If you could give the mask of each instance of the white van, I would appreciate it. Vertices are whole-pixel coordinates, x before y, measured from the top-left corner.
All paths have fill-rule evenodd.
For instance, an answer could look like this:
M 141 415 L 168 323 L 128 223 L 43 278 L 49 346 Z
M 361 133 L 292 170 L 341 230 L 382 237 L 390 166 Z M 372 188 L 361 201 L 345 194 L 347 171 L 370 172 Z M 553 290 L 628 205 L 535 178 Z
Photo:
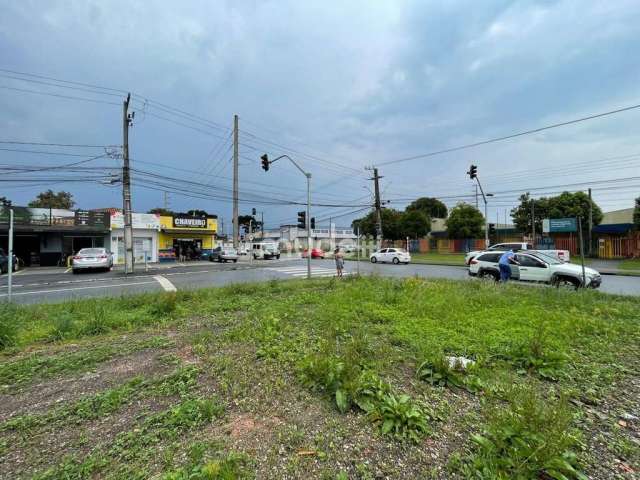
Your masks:
M 280 259 L 280 252 L 278 244 L 274 242 L 260 242 L 252 244 L 252 253 L 254 259 L 269 259 L 273 258 Z

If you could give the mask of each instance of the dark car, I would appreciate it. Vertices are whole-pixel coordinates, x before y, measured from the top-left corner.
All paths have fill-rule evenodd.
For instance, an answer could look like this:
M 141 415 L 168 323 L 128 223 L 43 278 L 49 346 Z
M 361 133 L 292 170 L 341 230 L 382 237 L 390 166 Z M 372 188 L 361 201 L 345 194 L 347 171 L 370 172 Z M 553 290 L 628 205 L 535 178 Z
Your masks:
M 3 249 L 0 248 L 0 274 L 3 274 L 8 272 L 8 256 Z M 18 263 L 17 258 L 14 254 L 13 257 L 13 271 L 17 271 L 18 269 Z
M 220 261 L 219 258 L 223 249 L 220 247 L 215 247 L 208 256 L 208 260 L 212 262 L 216 261 Z

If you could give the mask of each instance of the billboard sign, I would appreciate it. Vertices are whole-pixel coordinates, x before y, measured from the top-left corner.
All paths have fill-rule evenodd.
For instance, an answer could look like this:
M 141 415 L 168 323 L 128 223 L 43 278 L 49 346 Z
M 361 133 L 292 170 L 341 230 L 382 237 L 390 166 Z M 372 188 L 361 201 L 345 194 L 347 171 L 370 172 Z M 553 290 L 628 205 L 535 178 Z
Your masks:
M 562 233 L 577 232 L 577 219 L 572 217 L 567 218 L 543 219 L 543 233 Z

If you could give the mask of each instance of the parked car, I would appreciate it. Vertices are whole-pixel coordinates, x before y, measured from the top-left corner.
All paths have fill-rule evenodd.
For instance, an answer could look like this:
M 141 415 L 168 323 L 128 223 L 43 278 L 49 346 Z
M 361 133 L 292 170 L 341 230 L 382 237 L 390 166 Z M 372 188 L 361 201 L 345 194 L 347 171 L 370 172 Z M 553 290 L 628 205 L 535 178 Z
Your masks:
M 9 259 L 8 254 L 4 250 L 0 248 L 0 274 L 8 273 Z M 13 272 L 17 271 L 19 268 L 19 263 L 18 259 L 14 253 L 13 258 Z
M 277 243 L 271 242 L 260 242 L 252 244 L 252 254 L 254 259 L 263 259 L 280 258 L 280 251 Z
M 371 263 L 384 262 L 397 264 L 402 263 L 408 264 L 411 260 L 411 255 L 405 250 L 401 248 L 383 248 L 371 254 L 370 259 Z
M 471 260 L 481 253 L 488 251 L 505 251 L 512 250 L 516 252 L 524 250 L 534 250 L 533 246 L 532 244 L 524 242 L 510 242 L 508 243 L 503 243 L 492 245 L 488 249 L 484 250 L 473 251 L 466 254 L 465 259 L 465 265 L 469 265 Z M 539 251 L 548 255 L 556 256 L 560 260 L 566 262 L 570 262 L 570 252 L 567 250 L 536 250 L 534 251 Z
M 312 259 L 316 258 L 323 259 L 325 258 L 325 253 L 322 249 L 316 248 L 312 248 L 311 253 L 311 257 Z M 308 254 L 308 249 L 304 249 L 302 253 L 302 258 L 307 258 Z
M 582 266 L 561 261 L 554 255 L 550 255 L 537 251 L 516 252 L 515 258 L 519 265 L 511 264 L 512 280 L 518 281 L 544 283 L 558 287 L 567 286 L 576 289 L 580 287 L 598 288 L 601 284 L 601 276 L 599 272 L 591 268 L 585 267 L 585 280 L 583 285 Z M 498 262 L 504 251 L 485 251 L 471 260 L 469 266 L 469 275 L 498 281 L 500 277 Z
M 77 274 L 80 270 L 99 269 L 109 271 L 113 265 L 113 254 L 104 248 L 83 248 L 72 258 L 72 272 Z
M 225 262 L 232 262 L 237 263 L 239 256 L 237 250 L 230 248 L 224 248 L 216 251 L 215 255 L 209 255 L 209 261 L 217 261 L 220 263 Z

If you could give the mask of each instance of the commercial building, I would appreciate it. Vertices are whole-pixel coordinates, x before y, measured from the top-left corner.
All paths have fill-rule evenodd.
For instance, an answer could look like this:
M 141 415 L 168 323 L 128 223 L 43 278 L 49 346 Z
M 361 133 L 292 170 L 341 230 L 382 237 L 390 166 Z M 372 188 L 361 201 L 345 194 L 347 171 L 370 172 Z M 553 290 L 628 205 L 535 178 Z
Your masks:
M 105 238 L 108 234 L 110 229 L 108 213 L 83 210 L 69 210 L 41 208 L 13 207 L 14 213 L 14 252 L 26 266 L 52 266 L 63 264 L 65 258 L 82 248 L 105 246 Z M 0 246 L 6 251 L 8 247 L 9 212 L 7 208 L 0 208 Z
M 160 216 L 156 214 L 132 213 L 133 245 L 134 263 L 154 262 L 158 262 L 158 246 L 160 226 Z M 119 211 L 115 211 L 110 214 L 110 227 L 111 231 L 107 236 L 105 247 L 113 253 L 114 257 L 114 263 L 119 264 L 124 263 L 124 215 Z
M 182 257 L 187 259 L 210 253 L 216 244 L 217 228 L 217 215 L 212 215 L 200 217 L 181 214 L 176 214 L 172 216 L 161 216 L 158 246 L 158 261 L 174 261 Z
M 593 235 L 597 240 L 597 253 L 599 258 L 618 258 L 635 257 L 640 256 L 640 232 L 635 230 L 633 220 L 634 208 L 628 208 L 604 213 L 601 223 L 593 228 Z

